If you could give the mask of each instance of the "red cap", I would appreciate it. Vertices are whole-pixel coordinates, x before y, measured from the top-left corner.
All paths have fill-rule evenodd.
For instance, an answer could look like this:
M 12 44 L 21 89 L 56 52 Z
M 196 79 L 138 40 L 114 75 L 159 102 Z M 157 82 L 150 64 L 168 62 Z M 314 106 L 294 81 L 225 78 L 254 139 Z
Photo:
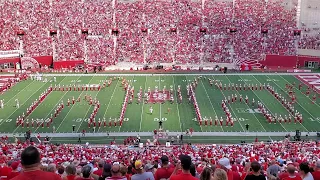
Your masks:
M 20 163 L 17 161 L 16 161 L 12 163 L 11 166 L 13 170 L 17 169 Z

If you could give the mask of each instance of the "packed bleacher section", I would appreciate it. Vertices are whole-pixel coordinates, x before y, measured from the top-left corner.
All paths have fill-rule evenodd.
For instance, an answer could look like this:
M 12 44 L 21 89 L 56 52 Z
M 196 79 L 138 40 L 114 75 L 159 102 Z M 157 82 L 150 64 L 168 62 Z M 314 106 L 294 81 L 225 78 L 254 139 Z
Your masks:
M 286 139 L 283 141 L 269 143 L 257 142 L 253 144 L 231 145 L 192 145 L 164 147 L 132 148 L 114 144 L 110 146 L 90 146 L 87 142 L 86 146 L 66 144 L 61 145 L 47 144 L 31 144 L 40 151 L 39 159 L 42 171 L 47 171 L 55 173 L 62 177 L 69 175 L 68 166 L 73 165 L 76 169 L 73 174 L 81 176 L 81 167 L 83 174 L 83 169 L 89 164 L 93 165 L 94 170 L 94 174 L 111 176 L 110 169 L 113 165 L 121 165 L 126 170 L 123 176 L 129 179 L 133 174 L 138 173 L 141 166 L 147 171 L 152 173 L 158 179 L 160 168 L 167 165 L 163 162 L 167 159 L 170 171 L 169 177 L 172 172 L 178 174 L 180 174 L 173 169 L 177 168 L 179 161 L 184 162 L 181 155 L 186 155 L 190 157 L 193 167 L 191 174 L 199 178 L 206 168 L 211 168 L 212 172 L 218 168 L 233 172 L 233 179 L 246 179 L 246 175 L 253 173 L 249 171 L 250 164 L 259 163 L 262 171 L 261 174 L 268 176 L 268 179 L 277 178 L 281 180 L 288 176 L 287 169 L 291 164 L 298 170 L 300 165 L 299 175 L 303 176 L 301 164 L 308 163 L 309 167 L 316 171 L 315 180 L 319 180 L 320 160 L 320 151 L 318 142 L 311 141 L 299 142 L 290 142 Z M 0 176 L 8 176 L 12 170 L 18 174 L 21 172 L 21 163 L 23 168 L 30 168 L 25 166 L 27 162 L 23 158 L 25 155 L 23 150 L 28 147 L 31 143 L 21 143 L 9 144 L 5 142 L 9 139 L 3 136 L 1 144 L 1 167 Z M 141 164 L 137 169 L 137 163 Z M 57 167 L 51 170 L 52 166 Z M 275 165 L 277 168 L 270 168 Z M 106 171 L 110 173 L 106 175 Z
M 267 1 L 253 0 L 236 0 L 202 1 L 184 0 L 164 1 L 158 0 L 136 1 L 103 1 L 87 0 L 74 2 L 65 0 L 53 1 L 46 0 L 36 1 L 10 1 L 6 0 L 1 3 L 0 18 L 0 50 L 10 50 L 19 49 L 21 41 L 25 56 L 54 56 L 54 61 L 84 59 L 92 63 L 134 62 L 138 63 L 169 62 L 197 64 L 201 62 L 232 62 L 234 58 L 238 60 L 255 59 L 263 59 L 265 54 L 295 55 L 297 48 L 319 49 L 319 34 L 315 33 L 311 34 L 303 32 L 297 46 L 292 31 L 297 28 L 297 14 L 298 0 L 271 0 Z M 26 34 L 22 37 L 17 35 L 17 30 L 23 30 Z M 48 35 L 50 30 L 56 30 L 58 35 L 52 36 Z M 111 33 L 113 28 L 119 29 L 119 34 L 115 35 Z M 83 28 L 90 30 L 88 35 L 81 34 Z M 262 34 L 260 29 L 268 29 L 268 34 Z M 235 28 L 237 32 L 233 33 L 228 32 L 230 28 Z M 207 31 L 199 32 L 203 28 Z

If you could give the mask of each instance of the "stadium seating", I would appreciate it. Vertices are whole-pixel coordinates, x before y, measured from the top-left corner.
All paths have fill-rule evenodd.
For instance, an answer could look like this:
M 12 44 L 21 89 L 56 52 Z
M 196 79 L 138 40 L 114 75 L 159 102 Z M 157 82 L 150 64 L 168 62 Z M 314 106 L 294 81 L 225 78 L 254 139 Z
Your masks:
M 175 146 L 167 147 L 163 146 L 149 147 L 148 150 L 142 151 L 138 148 L 130 148 L 126 146 L 115 144 L 111 146 L 87 145 L 84 146 L 68 144 L 55 145 L 55 144 L 32 144 L 38 148 L 41 153 L 41 161 L 44 166 L 51 163 L 59 164 L 67 162 L 77 164 L 98 161 L 100 158 L 109 163 L 117 161 L 129 165 L 127 154 L 133 157 L 139 157 L 145 162 L 157 160 L 163 155 L 169 156 L 172 163 L 180 154 L 188 154 L 196 165 L 201 164 L 201 162 L 205 160 L 213 164 L 218 164 L 217 160 L 223 157 L 227 156 L 234 162 L 248 162 L 256 160 L 263 164 L 267 164 L 274 159 L 281 159 L 281 162 L 294 163 L 309 162 L 312 164 L 317 161 L 320 154 L 319 148 L 316 142 L 312 141 L 304 142 L 290 142 L 285 140 L 283 141 L 268 143 L 258 142 L 253 144 L 233 145 L 200 145 L 202 144 L 180 147 L 182 146 Z M 26 143 L 10 144 L 4 144 L 6 137 L 2 137 L 1 145 L 2 147 L 2 153 L 7 154 L 2 156 L 0 160 L 6 162 L 16 158 L 16 156 L 26 147 L 30 145 Z M 123 142 L 126 144 L 131 144 L 138 139 L 134 137 L 129 137 Z
M 54 61 L 84 59 L 91 63 L 113 64 L 117 62 L 153 63 L 166 62 L 197 64 L 201 62 L 230 62 L 234 60 L 262 60 L 265 54 L 296 55 L 295 38 L 292 30 L 297 28 L 296 23 L 297 0 L 288 1 L 284 0 L 267 1 L 253 0 L 235 0 L 234 2 L 229 0 L 209 1 L 178 0 L 170 1 L 153 0 L 141 1 L 117 1 L 113 4 L 111 0 L 103 1 L 89 0 L 74 2 L 65 0 L 55 1 L 44 0 L 40 1 L 5 1 L 1 4 L 0 17 L 0 50 L 8 50 L 19 49 L 20 40 L 23 40 L 24 56 L 54 56 Z M 299 41 L 299 48 L 319 49 L 319 34 L 304 33 Z M 80 33 L 82 28 L 87 28 L 89 36 L 99 36 L 99 38 L 92 39 Z M 111 34 L 111 28 L 116 28 L 120 31 L 116 37 Z M 48 34 L 51 29 L 57 30 L 57 35 L 53 37 Z M 24 31 L 25 35 L 19 37 L 16 32 L 20 29 Z M 265 34 L 261 33 L 262 28 L 269 31 Z M 236 33 L 230 33 L 229 28 L 235 29 Z

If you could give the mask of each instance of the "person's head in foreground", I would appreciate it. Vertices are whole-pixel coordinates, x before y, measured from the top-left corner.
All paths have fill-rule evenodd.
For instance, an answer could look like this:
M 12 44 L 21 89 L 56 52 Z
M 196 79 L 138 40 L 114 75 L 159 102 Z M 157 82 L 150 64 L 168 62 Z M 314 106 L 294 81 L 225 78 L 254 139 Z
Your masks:
M 92 172 L 92 167 L 88 165 L 87 165 L 83 167 L 82 170 L 82 174 L 83 178 L 89 178 Z
M 212 177 L 213 170 L 211 168 L 207 167 L 206 168 L 205 167 L 201 173 L 200 178 L 200 180 L 210 180 L 214 177 Z
M 260 171 L 261 169 L 261 165 L 256 161 L 255 161 L 251 163 L 251 168 L 254 175 L 261 175 Z
M 39 169 L 40 171 L 40 154 L 38 150 L 33 146 L 29 146 L 22 151 L 21 156 L 21 164 L 25 172 L 26 171 L 34 169 Z
M 227 174 L 225 170 L 218 168 L 214 171 L 214 174 L 213 179 L 216 180 L 227 180 L 228 178 L 227 179 Z
M 111 176 L 114 177 L 122 177 L 120 170 L 120 165 L 118 164 L 113 164 L 111 168 Z
M 191 162 L 191 157 L 187 155 L 182 155 L 180 156 L 181 166 L 183 171 L 190 172 L 192 161 Z
M 219 158 L 219 162 L 220 168 L 226 171 L 230 170 L 232 167 L 230 164 L 230 160 L 227 158 L 221 158 L 220 160 Z
M 136 172 L 139 174 L 143 173 L 144 171 L 143 163 L 139 160 L 136 160 L 134 164 Z
M 301 176 L 303 179 L 307 176 L 309 175 L 310 171 L 309 164 L 306 162 L 302 162 L 301 164 L 300 162 L 299 168 L 300 172 L 299 170 Z

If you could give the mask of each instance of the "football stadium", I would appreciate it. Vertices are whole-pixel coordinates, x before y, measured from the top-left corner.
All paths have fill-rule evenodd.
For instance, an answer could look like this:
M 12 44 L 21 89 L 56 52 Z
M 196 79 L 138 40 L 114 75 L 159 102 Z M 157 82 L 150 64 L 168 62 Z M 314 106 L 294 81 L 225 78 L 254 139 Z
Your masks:
M 320 15 L 320 1 L 314 0 L 97 0 L 68 1 L 64 0 L 5 0 L 0 2 L 0 160 L 0 179 L 57 179 L 70 180 L 95 179 L 162 180 L 166 179 L 248 180 L 258 178 L 280 180 L 294 179 L 320 180 L 320 65 L 320 26 L 318 22 Z

